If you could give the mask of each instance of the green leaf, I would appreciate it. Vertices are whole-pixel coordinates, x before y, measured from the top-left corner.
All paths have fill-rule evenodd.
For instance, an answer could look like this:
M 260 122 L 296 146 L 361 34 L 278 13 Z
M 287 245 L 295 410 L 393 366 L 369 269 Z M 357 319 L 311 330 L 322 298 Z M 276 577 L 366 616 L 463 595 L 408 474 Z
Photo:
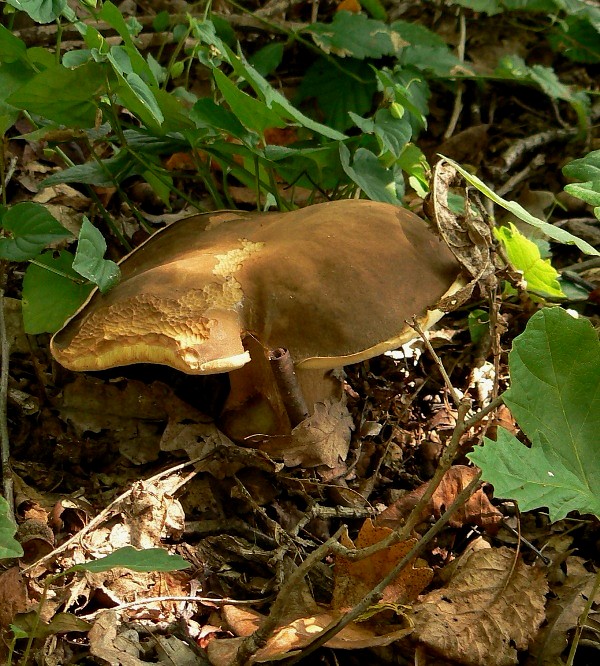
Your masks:
M 597 218 L 600 219 L 600 149 L 589 153 L 583 158 L 574 160 L 564 166 L 562 170 L 564 175 L 569 178 L 579 180 L 583 182 L 569 184 L 565 186 L 564 190 L 591 205 L 596 207 L 594 211 Z
M 522 235 L 514 224 L 509 222 L 509 226 L 503 226 L 495 229 L 495 235 L 505 246 L 508 258 L 513 267 L 522 272 L 528 291 L 547 297 L 565 298 L 565 296 L 560 287 L 558 273 L 552 266 L 549 260 L 542 259 L 539 248 L 534 242 Z
M 25 43 L 14 35 L 6 28 L 0 24 L 0 62 L 4 63 L 8 63 L 20 60 L 25 60 L 27 56 L 27 48 Z
M 72 269 L 73 257 L 70 253 L 64 251 L 55 256 L 52 252 L 43 253 L 27 268 L 23 281 L 23 297 L 22 302 L 25 331 L 30 334 L 53 333 L 60 329 L 66 320 L 76 312 L 92 291 L 93 285 L 83 282 L 81 276 Z
M 232 136 L 237 138 L 247 143 L 251 135 L 238 119 L 235 114 L 221 105 L 216 104 L 211 98 L 200 98 L 194 105 L 190 112 L 190 119 L 195 123 L 198 128 L 215 129 L 223 130 Z
M 1 225 L 4 230 L 10 232 L 12 238 L 0 238 L 0 258 L 12 261 L 25 261 L 35 257 L 50 244 L 72 236 L 48 211 L 42 204 L 30 202 L 22 202 L 8 209 L 1 218 Z
M 285 122 L 277 112 L 269 108 L 265 103 L 250 96 L 242 91 L 226 76 L 220 70 L 215 69 L 213 73 L 216 83 L 220 91 L 227 102 L 231 110 L 242 124 L 249 129 L 257 132 L 262 135 L 266 129 L 276 127 L 281 128 L 286 126 Z
M 340 62 L 336 67 L 329 59 L 319 58 L 309 67 L 298 88 L 295 99 L 296 103 L 309 99 L 315 99 L 319 110 L 323 115 L 323 121 L 329 126 L 342 132 L 352 126 L 352 120 L 348 113 L 352 112 L 360 116 L 370 111 L 374 94 L 378 91 L 372 68 L 365 62 L 350 58 Z
M 562 21 L 556 22 L 553 26 L 553 32 L 548 35 L 548 39 L 553 49 L 562 53 L 572 61 L 589 64 L 595 64 L 600 63 L 600 42 L 598 30 L 586 19 L 571 16 Z
M 171 555 L 165 550 L 161 548 L 155 548 L 140 550 L 128 546 L 116 550 L 108 556 L 89 562 L 76 565 L 68 569 L 65 573 L 76 571 L 86 571 L 94 573 L 104 572 L 118 567 L 140 572 L 165 572 L 182 570 L 192 565 L 178 555 Z
M 318 23 L 313 23 L 304 30 L 312 36 L 313 40 L 320 49 L 327 54 L 331 53 L 341 57 L 352 57 L 360 59 L 371 58 L 377 59 L 387 55 L 394 55 L 405 44 L 396 33 L 388 25 L 381 21 L 367 18 L 364 14 L 356 14 L 345 11 L 338 11 L 335 15 L 333 20 L 330 24 Z
M 139 174 L 142 168 L 126 150 L 121 150 L 118 154 L 99 163 L 93 161 L 67 168 L 52 175 L 43 180 L 41 184 L 42 188 L 61 183 L 80 183 L 94 185 L 101 187 L 109 187 L 119 183 L 129 176 Z
M 343 134 L 311 119 L 305 115 L 296 108 L 246 61 L 242 55 L 238 56 L 223 42 L 216 36 L 214 27 L 210 21 L 192 21 L 194 32 L 200 40 L 215 47 L 220 57 L 226 60 L 233 68 L 236 75 L 247 81 L 256 93 L 258 98 L 264 102 L 269 109 L 273 109 L 280 117 L 295 121 L 311 131 L 336 141 L 340 141 L 346 138 Z
M 9 517 L 9 506 L 6 500 L 0 494 L 0 560 L 4 559 L 20 557 L 24 554 L 21 544 L 13 538 L 17 531 L 17 527 L 13 520 Z
M 564 244 L 575 245 L 584 253 L 592 255 L 600 256 L 600 253 L 590 244 L 566 231 L 533 216 L 517 202 L 511 202 L 507 201 L 498 195 L 477 177 L 469 173 L 458 164 L 449 158 L 443 156 L 443 159 L 453 166 L 467 181 L 495 203 L 525 222 L 539 229 L 547 236 L 553 240 Z
M 376 155 L 364 148 L 358 148 L 354 154 L 352 164 L 350 164 L 350 150 L 341 142 L 339 148 L 341 162 L 344 170 L 354 183 L 360 187 L 371 200 L 401 205 L 396 194 L 396 184 L 393 172 L 385 168 L 378 159 Z
M 473 309 L 469 314 L 467 320 L 470 337 L 473 344 L 478 344 L 489 331 L 490 324 L 489 315 L 487 311 L 480 309 Z
M 97 107 L 95 101 L 105 89 L 106 69 L 101 63 L 89 62 L 73 70 L 56 64 L 37 74 L 7 98 L 8 103 L 14 106 L 70 127 L 85 128 L 94 127 Z
M 527 448 L 508 432 L 499 429 L 497 442 L 486 440 L 485 444 L 469 455 L 470 459 L 482 469 L 484 478 L 494 484 L 496 496 L 516 499 L 524 510 L 547 506 L 552 521 L 562 518 L 571 510 L 600 515 L 600 462 L 597 449 L 597 440 L 600 427 L 600 344 L 596 333 L 588 320 L 574 318 L 560 307 L 542 309 L 532 317 L 523 333 L 515 339 L 509 358 L 511 387 L 504 395 L 504 399 L 522 430 L 531 442 L 531 448 Z
M 115 262 L 103 258 L 107 248 L 106 242 L 100 231 L 92 225 L 88 218 L 84 215 L 79 236 L 76 254 L 72 266 L 75 271 L 99 287 L 101 292 L 105 292 L 117 284 L 120 278 L 120 270 Z
M 67 5 L 67 0 L 6 0 L 8 4 L 28 14 L 35 22 L 43 24 L 51 23 L 61 16 Z
M 266 76 L 274 72 L 281 63 L 284 51 L 284 45 L 280 42 L 273 42 L 261 48 L 249 58 L 249 64 L 262 76 Z

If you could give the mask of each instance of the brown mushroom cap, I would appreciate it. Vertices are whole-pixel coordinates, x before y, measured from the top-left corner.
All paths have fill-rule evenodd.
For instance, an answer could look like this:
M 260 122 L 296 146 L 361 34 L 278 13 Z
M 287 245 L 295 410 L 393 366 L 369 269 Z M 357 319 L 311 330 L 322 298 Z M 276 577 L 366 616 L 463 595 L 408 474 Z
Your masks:
M 216 212 L 188 217 L 160 231 L 121 261 L 122 283 L 105 295 L 96 290 L 84 305 L 51 340 L 52 353 L 61 364 L 72 370 L 98 370 L 140 362 L 165 364 L 191 374 L 226 372 L 242 366 L 251 359 L 242 342 L 250 334 L 266 349 L 287 347 L 299 369 L 331 368 L 357 362 L 396 347 L 415 335 L 404 323 L 414 316 L 424 316 L 456 281 L 461 269 L 448 249 L 415 214 L 391 205 L 361 200 L 344 200 L 320 204 L 287 213 Z

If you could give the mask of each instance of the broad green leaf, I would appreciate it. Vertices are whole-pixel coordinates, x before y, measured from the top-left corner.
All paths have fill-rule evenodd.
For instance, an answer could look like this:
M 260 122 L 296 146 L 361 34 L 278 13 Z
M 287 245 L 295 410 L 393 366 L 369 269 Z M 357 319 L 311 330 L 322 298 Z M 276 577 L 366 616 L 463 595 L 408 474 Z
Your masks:
M 316 185 L 326 190 L 333 190 L 343 182 L 347 182 L 348 178 L 341 165 L 337 144 L 333 142 L 327 142 L 320 146 L 311 145 L 305 148 L 298 148 L 287 146 L 266 145 L 264 151 L 265 157 L 272 161 L 277 171 L 290 185 L 295 184 L 310 189 L 314 189 Z
M 396 193 L 396 184 L 393 172 L 385 168 L 378 159 L 376 155 L 364 148 L 358 148 L 354 154 L 352 164 L 350 164 L 350 150 L 341 142 L 339 146 L 341 163 L 345 171 L 352 181 L 364 191 L 368 198 L 372 200 L 385 202 L 397 205 L 401 205 Z
M 34 76 L 26 83 L 8 97 L 8 103 L 69 127 L 85 128 L 94 127 L 96 116 L 96 100 L 105 89 L 106 77 L 106 69 L 101 63 L 90 62 L 71 70 L 57 63 Z
M 17 527 L 13 520 L 9 517 L 8 504 L 6 500 L 0 494 L 0 560 L 5 559 L 19 557 L 23 556 L 23 550 L 21 544 L 13 538 L 17 531 Z
M 276 70 L 281 63 L 284 51 L 284 45 L 280 42 L 272 42 L 261 48 L 249 58 L 249 64 L 262 76 L 267 76 Z
M 215 129 L 223 130 L 232 136 L 238 138 L 246 143 L 249 139 L 251 135 L 248 131 L 242 124 L 233 112 L 228 110 L 224 106 L 216 104 L 212 99 L 207 97 L 199 99 L 194 105 L 190 112 L 190 119 L 195 123 L 198 128 Z
M 14 35 L 6 28 L 0 24 L 0 63 L 8 63 L 20 60 L 26 59 L 27 48 L 25 43 Z
M 119 9 L 112 2 L 104 2 L 98 17 L 104 20 L 115 29 L 123 40 L 124 44 L 124 49 L 128 54 L 132 67 L 131 71 L 139 76 L 143 76 L 146 82 L 155 87 L 157 83 L 151 68 L 139 52 L 134 43 L 129 29 Z
M 346 138 L 343 134 L 313 120 L 305 115 L 292 105 L 283 94 L 277 90 L 249 64 L 242 55 L 238 56 L 223 42 L 216 36 L 213 24 L 208 21 L 193 21 L 194 33 L 206 43 L 215 47 L 220 57 L 228 62 L 233 67 L 235 74 L 249 83 L 259 99 L 263 101 L 269 109 L 273 109 L 280 117 L 297 122 L 302 126 L 316 133 L 336 141 L 340 141 Z
M 50 244 L 72 236 L 48 211 L 42 204 L 31 202 L 22 202 L 8 209 L 0 219 L 0 223 L 3 229 L 11 234 L 11 238 L 0 238 L 0 258 L 12 261 L 25 261 L 35 257 Z
M 155 548 L 140 550 L 128 546 L 119 549 L 107 556 L 93 561 L 76 565 L 68 569 L 67 572 L 78 571 L 86 571 L 94 573 L 104 572 L 118 567 L 140 572 L 163 572 L 176 571 L 191 567 L 191 564 L 179 556 L 170 554 L 162 548 Z
M 352 57 L 360 59 L 369 58 L 377 59 L 385 55 L 394 55 L 406 43 L 388 25 L 381 21 L 370 19 L 363 14 L 356 14 L 345 11 L 338 11 L 331 23 L 313 23 L 305 29 L 312 37 L 317 46 L 327 54 L 332 53 L 340 57 Z
M 120 280 L 120 270 L 116 263 L 103 258 L 107 248 L 106 242 L 100 231 L 84 215 L 79 236 L 76 254 L 72 266 L 75 271 L 91 282 L 97 285 L 101 292 L 106 292 Z
M 56 256 L 51 252 L 43 253 L 27 268 L 23 281 L 23 297 L 22 302 L 25 331 L 30 334 L 52 333 L 61 328 L 65 321 L 77 311 L 93 289 L 93 285 L 84 282 L 80 275 L 72 269 L 73 257 L 70 253 L 63 251 Z
M 61 16 L 63 12 L 67 7 L 67 0 L 6 0 L 8 4 L 28 14 L 35 22 L 43 24 L 51 23 Z
M 467 320 L 470 337 L 473 344 L 478 344 L 489 331 L 490 325 L 489 314 L 487 311 L 480 309 L 475 309 L 470 311 Z
M 400 106 L 409 120 L 415 135 L 427 127 L 428 101 L 430 94 L 429 87 L 421 72 L 412 68 L 396 68 L 393 72 L 386 69 L 376 70 L 376 75 L 385 97 L 390 104 L 394 103 Z
M 116 156 L 103 160 L 100 164 L 93 161 L 67 168 L 52 175 L 43 180 L 40 187 L 46 187 L 60 183 L 80 183 L 94 185 L 101 187 L 109 187 L 121 182 L 129 176 L 139 174 L 143 168 L 135 160 L 126 150 L 121 150 Z
M 539 248 L 535 243 L 521 234 L 515 225 L 510 222 L 509 226 L 503 226 L 495 229 L 495 235 L 503 244 L 506 250 L 508 258 L 513 267 L 522 272 L 528 291 L 547 297 L 565 298 L 558 280 L 559 274 L 552 266 L 549 260 L 542 259 Z
M 323 58 L 318 58 L 307 70 L 297 90 L 295 100 L 297 104 L 310 98 L 315 100 L 326 124 L 340 131 L 344 131 L 353 125 L 348 112 L 352 112 L 360 116 L 371 110 L 373 97 L 377 91 L 376 81 L 372 68 L 365 62 L 350 58 L 338 62 L 336 67 L 330 60 Z
M 572 61 L 590 64 L 600 64 L 600 42 L 598 29 L 587 19 L 571 16 L 562 21 L 556 22 L 553 26 L 553 31 L 548 35 L 548 39 L 553 49 L 560 52 Z
M 216 68 L 213 73 L 217 86 L 228 104 L 231 110 L 242 124 L 249 129 L 257 132 L 262 135 L 266 129 L 276 127 L 280 128 L 285 127 L 286 123 L 277 112 L 269 108 L 265 103 L 250 96 L 242 91 L 226 76 Z
M 6 62 L 0 65 L 0 134 L 4 134 L 16 121 L 21 111 L 13 105 L 8 103 L 7 100 L 11 94 L 19 89 L 30 79 L 35 75 L 35 72 L 30 64 L 23 61 L 20 60 L 12 62 Z
M 509 202 L 499 196 L 477 177 L 469 173 L 458 164 L 449 158 L 443 156 L 443 159 L 453 166 L 467 181 L 495 203 L 525 222 L 539 229 L 548 237 L 558 242 L 571 245 L 576 245 L 582 252 L 592 255 L 600 256 L 600 252 L 587 242 L 573 235 L 566 231 L 533 216 L 517 202 Z
M 504 399 L 520 427 L 532 444 L 529 449 L 506 431 L 500 430 L 498 442 L 487 441 L 468 456 L 483 469 L 484 478 L 494 484 L 496 496 L 517 499 L 524 510 L 548 506 L 552 522 L 575 510 L 600 516 L 600 462 L 597 445 L 600 428 L 600 345 L 596 332 L 588 320 L 574 318 L 560 307 L 542 309 L 532 317 L 523 333 L 515 339 L 509 358 L 511 387 L 504 395 Z
M 594 213 L 599 220 L 600 218 L 600 149 L 589 153 L 583 158 L 574 160 L 564 166 L 562 170 L 565 176 L 569 178 L 578 180 L 583 182 L 569 184 L 565 186 L 564 190 L 595 207 Z

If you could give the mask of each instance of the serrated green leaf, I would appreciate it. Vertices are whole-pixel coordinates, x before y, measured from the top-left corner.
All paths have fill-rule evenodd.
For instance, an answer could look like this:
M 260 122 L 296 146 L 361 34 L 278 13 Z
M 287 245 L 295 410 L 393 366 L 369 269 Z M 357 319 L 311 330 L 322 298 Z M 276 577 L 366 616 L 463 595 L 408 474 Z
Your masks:
M 532 317 L 523 333 L 515 339 L 509 358 L 511 387 L 504 395 L 505 402 L 532 445 L 530 450 L 506 432 L 500 430 L 498 443 L 488 441 L 469 456 L 484 471 L 484 478 L 494 484 L 497 496 L 515 498 L 528 509 L 547 506 L 553 522 L 572 510 L 600 515 L 600 463 L 597 450 L 597 440 L 600 429 L 600 344 L 596 333 L 588 320 L 574 318 L 561 308 L 544 308 Z
M 600 252 L 587 242 L 573 235 L 566 231 L 533 216 L 517 202 L 511 202 L 507 201 L 498 195 L 477 177 L 469 173 L 458 164 L 449 158 L 442 156 L 444 160 L 453 166 L 467 181 L 495 203 L 525 222 L 539 229 L 548 237 L 558 242 L 571 245 L 575 245 L 583 252 L 591 255 L 600 256 Z
M 364 148 L 358 148 L 353 155 L 352 165 L 350 162 L 351 155 L 349 149 L 341 142 L 339 148 L 341 162 L 344 170 L 353 182 L 360 187 L 371 200 L 401 205 L 396 192 L 395 174 L 390 170 L 385 168 L 374 153 Z
M 79 236 L 76 254 L 72 266 L 75 271 L 91 282 L 97 285 L 101 292 L 105 292 L 117 284 L 120 278 L 120 270 L 116 263 L 103 258 L 107 248 L 106 242 L 100 231 L 92 225 L 88 218 L 84 216 Z
M 67 8 L 67 0 L 6 0 L 8 4 L 28 14 L 35 22 L 43 24 L 51 23 L 61 16 L 62 12 Z
M 0 221 L 3 229 L 11 234 L 12 238 L 0 238 L 0 258 L 12 261 L 25 261 L 35 257 L 50 244 L 72 236 L 48 211 L 42 204 L 31 202 L 22 202 L 12 207 L 5 212 Z
M 55 256 L 52 252 L 43 253 L 27 268 L 23 281 L 23 293 L 22 306 L 25 331 L 30 334 L 53 333 L 60 329 L 68 317 L 74 314 L 88 297 L 93 288 L 91 284 L 82 282 L 81 276 L 72 269 L 73 255 L 64 251 Z
M 86 571 L 94 573 L 99 573 L 118 567 L 140 572 L 163 572 L 176 571 L 191 567 L 191 564 L 179 556 L 170 554 L 162 548 L 155 548 L 140 550 L 128 546 L 119 549 L 107 556 L 94 561 L 76 565 L 68 569 L 67 572 L 78 571 Z
M 312 37 L 317 46 L 327 54 L 334 54 L 340 57 L 352 57 L 360 59 L 369 58 L 380 58 L 385 55 L 394 55 L 405 43 L 394 30 L 382 21 L 370 19 L 363 14 L 357 14 L 339 10 L 331 23 L 313 23 L 305 29 Z
M 23 550 L 21 544 L 13 538 L 17 531 L 17 527 L 13 520 L 9 517 L 9 507 L 7 502 L 0 494 L 0 560 L 5 559 L 19 557 L 23 556 Z
M 508 226 L 499 227 L 494 230 L 496 236 L 504 245 L 509 260 L 514 268 L 522 272 L 528 291 L 547 297 L 565 298 L 558 281 L 559 275 L 548 260 L 542 259 L 539 248 L 535 243 L 522 235 L 514 224 L 510 222 Z
M 337 68 L 330 60 L 323 58 L 318 58 L 307 70 L 298 88 L 295 99 L 297 104 L 307 99 L 314 99 L 318 105 L 318 109 L 327 125 L 340 131 L 344 131 L 353 125 L 349 112 L 361 116 L 371 110 L 373 97 L 377 91 L 377 87 L 374 73 L 371 67 L 365 62 L 350 58 L 340 62 Z
M 485 444 L 468 455 L 469 459 L 483 470 L 483 478 L 494 486 L 495 497 L 517 499 L 521 511 L 527 511 L 543 507 L 549 508 L 551 522 L 562 519 L 571 511 L 600 515 L 600 500 L 597 494 L 599 489 L 592 489 L 580 478 L 567 469 L 552 452 L 551 447 L 543 436 L 535 437 L 529 449 L 509 432 L 499 428 L 496 443 L 486 438 Z

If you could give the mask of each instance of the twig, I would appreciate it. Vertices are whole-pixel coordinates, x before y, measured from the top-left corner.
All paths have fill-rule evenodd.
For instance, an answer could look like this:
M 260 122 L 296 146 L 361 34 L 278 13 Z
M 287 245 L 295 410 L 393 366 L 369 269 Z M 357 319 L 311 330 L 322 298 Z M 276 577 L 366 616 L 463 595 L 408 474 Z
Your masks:
M 78 532 L 58 547 L 23 570 L 22 573 L 30 572 L 39 566 L 53 559 L 73 545 L 82 539 L 83 536 L 101 524 L 113 514 L 118 512 L 120 504 L 130 496 L 134 488 L 130 488 L 112 501 L 110 505 L 104 509 L 94 518 Z M 203 456 L 167 469 L 145 480 L 148 483 L 152 483 L 173 473 L 195 464 L 208 456 Z M 187 480 L 196 474 L 198 470 L 196 470 L 185 480 Z
M 458 80 L 457 87 L 452 114 L 443 138 L 446 140 L 452 136 L 456 128 L 463 106 L 462 101 L 462 97 L 464 89 L 464 81 Z M 466 38 L 466 21 L 464 13 L 459 9 L 459 16 L 460 32 L 459 43 L 457 49 L 457 56 L 460 61 L 464 63 Z
M 165 595 L 167 596 L 143 597 L 130 602 L 125 602 L 110 608 L 111 611 L 119 612 L 138 606 L 155 603 L 176 602 L 184 602 L 214 605 L 236 605 L 241 606 L 262 604 L 268 602 L 269 596 L 262 599 L 236 600 L 237 599 L 193 596 L 173 596 Z M 91 613 L 78 616 L 80 619 L 89 620 L 93 619 L 98 615 L 106 611 L 106 608 L 101 608 Z
M 480 481 L 481 471 L 457 496 L 453 503 L 441 517 L 382 580 L 364 599 L 338 620 L 332 623 L 311 643 L 296 656 L 285 663 L 291 666 L 297 663 L 323 645 L 350 623 L 361 615 L 380 598 L 387 587 L 409 563 L 422 553 L 425 547 L 442 529 L 448 522 L 452 516 L 469 498 Z
M 13 522 L 15 519 L 14 500 L 13 493 L 14 486 L 10 464 L 10 451 L 7 418 L 8 381 L 9 365 L 9 346 L 6 332 L 6 328 L 4 308 L 4 289 L 0 287 L 0 352 L 1 356 L 0 367 L 0 436 L 1 460 L 3 487 L 3 494 L 8 505 L 8 516 Z M 4 271 L 2 271 L 2 277 L 4 277 Z
M 499 196 L 503 197 L 514 189 L 520 183 L 529 179 L 533 172 L 545 164 L 546 159 L 544 154 L 538 154 L 527 164 L 525 168 L 511 176 L 503 185 L 497 188 L 496 192 Z
M 309 415 L 309 411 L 296 375 L 291 355 L 287 349 L 279 348 L 269 351 L 269 359 L 272 371 L 277 384 L 282 401 L 288 415 L 292 428 L 306 419 Z
M 570 649 L 566 666 L 573 666 L 574 660 L 578 645 L 581 639 L 581 635 L 592 606 L 594 603 L 598 592 L 600 588 L 600 568 L 596 574 L 593 586 L 591 591 L 587 598 L 587 602 L 581 615 L 579 616 L 576 630 Z
M 257 630 L 245 638 L 240 645 L 232 666 L 244 666 L 248 661 L 259 649 L 265 645 L 268 639 L 279 625 L 282 613 L 289 601 L 289 597 L 305 577 L 313 566 L 323 559 L 337 542 L 346 527 L 342 526 L 326 541 L 309 555 L 302 563 L 290 576 L 280 591 L 270 610 L 269 615 Z

